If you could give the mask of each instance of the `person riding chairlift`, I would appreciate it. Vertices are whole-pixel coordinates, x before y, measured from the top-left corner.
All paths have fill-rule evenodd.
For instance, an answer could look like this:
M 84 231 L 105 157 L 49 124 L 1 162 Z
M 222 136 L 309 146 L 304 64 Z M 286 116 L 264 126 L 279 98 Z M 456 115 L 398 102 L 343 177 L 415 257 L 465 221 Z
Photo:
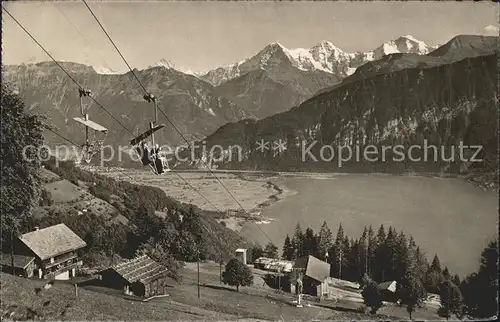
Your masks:
M 150 165 L 152 161 L 152 157 L 151 152 L 147 144 L 143 141 L 142 140 L 138 146 L 137 146 L 136 150 L 139 155 L 141 158 L 141 162 L 144 166 L 149 165 Z
M 163 174 L 164 172 L 169 171 L 168 162 L 166 158 L 159 155 L 161 148 L 157 143 L 155 147 L 153 150 L 153 165 L 155 169 L 157 174 Z

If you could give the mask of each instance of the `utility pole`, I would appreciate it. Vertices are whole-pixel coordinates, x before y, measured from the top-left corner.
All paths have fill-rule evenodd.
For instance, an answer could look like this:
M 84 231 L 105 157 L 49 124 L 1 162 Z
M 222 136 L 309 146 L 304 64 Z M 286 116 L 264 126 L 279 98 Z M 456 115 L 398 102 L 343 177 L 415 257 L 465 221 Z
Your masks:
M 221 253 L 219 264 L 219 270 L 220 284 L 222 284 L 222 255 Z
M 12 227 L 11 232 L 11 266 L 12 274 L 15 275 L 14 258 L 14 227 Z
M 342 270 L 342 257 L 343 253 L 342 249 L 340 249 L 339 254 L 339 279 L 341 279 L 342 275 L 341 276 Z
M 198 299 L 200 299 L 200 268 L 199 263 L 200 257 L 199 246 L 198 248 L 197 265 L 197 291 Z
M 279 265 L 278 268 L 278 291 L 281 291 L 281 269 Z

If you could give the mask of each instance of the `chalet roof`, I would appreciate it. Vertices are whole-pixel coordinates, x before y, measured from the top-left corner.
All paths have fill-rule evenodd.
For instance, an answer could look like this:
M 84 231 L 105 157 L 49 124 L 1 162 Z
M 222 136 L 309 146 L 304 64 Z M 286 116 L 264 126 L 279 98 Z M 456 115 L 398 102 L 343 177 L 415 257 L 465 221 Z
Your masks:
M 19 237 L 19 240 L 23 242 L 30 250 L 42 260 L 44 260 L 61 254 L 79 249 L 85 247 L 86 243 L 70 229 L 64 224 L 60 224 L 26 233 Z
M 23 269 L 27 267 L 35 258 L 36 257 L 16 254 L 14 254 L 14 267 Z M 1 255 L 0 253 L 0 263 L 1 265 L 10 266 L 12 265 L 12 261 L 11 254 L 6 254 L 2 253 Z
M 319 282 L 323 282 L 326 278 L 330 276 L 330 264 L 326 262 L 320 260 L 315 257 L 310 255 L 311 256 L 299 258 L 295 261 L 294 268 L 300 268 L 305 270 L 304 275 L 309 277 Z
M 169 270 L 160 264 L 156 262 L 146 255 L 143 255 L 116 265 L 111 268 L 129 283 L 133 283 L 139 281 L 143 283 L 147 283 L 168 274 Z
M 387 290 L 393 292 L 397 291 L 396 290 L 396 281 L 387 281 L 378 284 L 379 289 L 383 290 Z

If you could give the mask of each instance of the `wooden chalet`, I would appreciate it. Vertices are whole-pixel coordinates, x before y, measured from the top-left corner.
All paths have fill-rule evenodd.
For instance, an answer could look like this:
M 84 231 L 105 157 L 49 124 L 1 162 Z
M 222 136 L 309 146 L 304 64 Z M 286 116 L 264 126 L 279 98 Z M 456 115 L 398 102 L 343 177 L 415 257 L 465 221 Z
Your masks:
M 385 282 L 379 283 L 378 286 L 379 288 L 384 301 L 391 302 L 396 302 L 398 298 L 397 298 L 396 294 L 397 286 L 397 282 L 395 281 L 387 281 Z
M 2 270 L 19 276 L 47 279 L 66 280 L 76 276 L 76 268 L 82 265 L 82 261 L 78 257 L 77 251 L 86 246 L 86 244 L 83 240 L 64 224 L 59 224 L 34 231 L 19 236 L 14 242 L 14 256 L 10 254 L 2 254 L 1 259 Z M 12 273 L 12 257 L 14 257 L 14 271 Z
M 303 294 L 306 294 L 314 296 L 321 297 L 325 294 L 328 294 L 328 280 L 330 273 L 330 264 L 319 259 L 313 256 L 306 257 L 298 258 L 295 262 L 293 268 L 295 272 L 292 282 L 299 277 L 302 277 L 303 289 Z M 297 286 L 291 288 L 295 290 Z
M 156 262 L 146 255 L 143 255 L 116 265 L 104 270 L 99 273 L 102 285 L 115 289 L 121 289 L 127 295 L 134 295 L 144 297 L 148 297 L 165 294 L 167 286 L 167 278 L 170 273 L 168 269 Z

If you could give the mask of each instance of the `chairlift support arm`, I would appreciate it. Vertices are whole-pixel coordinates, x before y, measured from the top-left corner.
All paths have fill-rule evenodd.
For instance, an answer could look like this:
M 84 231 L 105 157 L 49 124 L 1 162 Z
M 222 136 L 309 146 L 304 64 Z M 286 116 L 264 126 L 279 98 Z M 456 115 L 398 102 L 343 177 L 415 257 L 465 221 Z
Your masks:
M 153 130 L 157 122 L 157 105 L 156 98 L 153 94 L 149 93 L 147 93 L 143 96 L 144 100 L 145 100 L 150 103 L 153 103 L 154 111 L 154 122 L 150 122 L 150 130 Z M 152 143 L 153 147 L 155 146 L 154 135 L 154 134 L 151 135 L 152 139 Z

